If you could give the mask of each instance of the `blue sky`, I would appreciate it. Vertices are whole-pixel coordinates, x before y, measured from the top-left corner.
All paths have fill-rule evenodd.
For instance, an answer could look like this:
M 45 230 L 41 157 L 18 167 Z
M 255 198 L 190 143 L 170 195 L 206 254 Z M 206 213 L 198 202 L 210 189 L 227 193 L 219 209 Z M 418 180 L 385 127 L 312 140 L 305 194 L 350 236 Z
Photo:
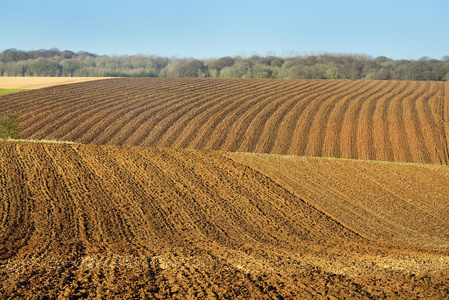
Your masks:
M 340 1 L 322 0 L 295 1 L 291 0 L 197 0 L 193 1 L 169 0 L 154 1 L 150 0 L 109 0 L 105 1 L 91 0 L 66 1 L 46 0 L 0 0 L 0 51 L 11 48 L 26 50 L 48 49 L 55 47 L 61 50 L 86 51 L 102 55 L 124 55 L 141 54 L 167 56 L 205 58 L 228 56 L 273 55 L 284 56 L 329 53 L 349 53 L 366 54 L 375 57 L 383 55 L 395 59 L 418 59 L 424 56 L 439 59 L 449 54 L 449 0 L 344 0 Z

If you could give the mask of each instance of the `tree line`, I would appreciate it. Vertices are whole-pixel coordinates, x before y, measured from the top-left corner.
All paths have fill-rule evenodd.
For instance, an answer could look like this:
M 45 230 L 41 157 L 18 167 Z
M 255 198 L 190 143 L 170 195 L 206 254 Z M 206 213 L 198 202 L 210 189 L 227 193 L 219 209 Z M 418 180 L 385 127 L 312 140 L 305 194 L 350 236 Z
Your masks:
M 0 53 L 0 76 L 52 76 L 71 77 L 75 76 L 86 77 L 98 76 L 113 77 L 183 77 L 248 78 L 331 79 L 401 80 L 449 81 L 449 55 L 438 60 L 424 57 L 418 60 L 395 60 L 382 56 L 374 58 L 368 55 L 350 54 L 327 54 L 286 57 L 254 55 L 250 57 L 237 56 L 206 59 L 201 60 L 193 58 L 172 58 L 150 55 L 111 56 L 99 55 L 83 51 L 75 52 L 67 50 L 63 51 L 54 48 L 47 50 L 23 51 L 15 49 L 7 49 Z

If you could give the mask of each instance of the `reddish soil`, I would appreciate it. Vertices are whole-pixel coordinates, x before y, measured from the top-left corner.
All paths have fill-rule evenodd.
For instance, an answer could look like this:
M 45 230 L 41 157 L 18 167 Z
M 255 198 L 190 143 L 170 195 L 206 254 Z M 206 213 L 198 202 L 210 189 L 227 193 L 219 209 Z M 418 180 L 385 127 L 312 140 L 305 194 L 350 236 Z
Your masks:
M 148 146 L 285 154 L 292 155 L 362 159 L 402 162 L 449 164 L 449 82 L 365 81 L 337 80 L 255 80 L 233 79 L 151 78 L 120 78 L 52 87 L 0 97 L 0 114 L 13 113 L 21 116 L 25 138 L 75 141 L 83 143 Z
M 40 299 L 49 298 L 162 298 L 185 299 L 209 298 L 308 299 L 370 299 L 381 298 L 414 299 L 447 299 L 449 295 L 449 259 L 447 229 L 447 181 L 449 169 L 445 167 L 294 158 L 292 162 L 285 163 L 285 157 L 273 157 L 250 154 L 228 154 L 221 152 L 160 148 L 0 142 L 0 297 Z M 395 204 L 410 210 L 418 228 L 428 221 L 433 222 L 411 234 L 401 210 L 394 210 Z M 379 222 L 379 238 L 374 237 L 374 225 L 366 225 L 384 213 L 386 222 Z M 368 221 L 346 218 L 352 214 L 347 207 L 353 207 L 354 214 L 365 210 Z M 405 205 L 407 198 L 418 195 L 415 207 Z M 430 238 L 421 244 L 413 240 L 426 235 Z M 425 187 L 435 179 L 434 191 Z M 354 173 L 354 184 L 345 177 Z M 305 178 L 304 186 L 294 179 Z M 372 187 L 376 182 L 385 189 Z M 370 199 L 378 199 L 377 203 L 369 204 Z M 415 184 L 426 185 L 419 190 Z M 426 201 L 426 196 L 438 202 Z M 444 226 L 441 233 L 436 226 Z M 375 213 L 370 210 L 385 208 Z M 382 200 L 382 194 L 391 201 Z M 276 173 L 274 164 L 281 170 Z M 393 228 L 390 232 L 387 223 Z

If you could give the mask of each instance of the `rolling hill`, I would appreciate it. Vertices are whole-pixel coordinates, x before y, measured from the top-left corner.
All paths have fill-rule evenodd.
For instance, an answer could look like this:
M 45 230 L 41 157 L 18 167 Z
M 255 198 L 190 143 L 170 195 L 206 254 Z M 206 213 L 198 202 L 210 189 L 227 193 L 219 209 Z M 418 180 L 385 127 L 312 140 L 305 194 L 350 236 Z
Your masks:
M 272 80 L 161 78 L 122 78 L 52 87 L 0 97 L 0 113 L 14 113 L 22 117 L 25 138 L 66 140 L 84 143 L 184 148 L 310 156 L 361 159 L 387 161 L 448 164 L 449 116 L 449 83 L 443 82 L 321 80 Z
M 347 297 L 356 298 L 397 297 L 408 298 L 416 296 L 443 298 L 448 296 L 449 265 L 447 227 L 447 196 L 441 203 L 421 202 L 408 223 L 400 209 L 385 215 L 388 220 L 383 223 L 376 219 L 382 212 L 372 212 L 380 207 L 387 209 L 391 208 L 381 203 L 370 203 L 371 198 L 385 197 L 384 191 L 371 188 L 374 178 L 380 185 L 402 187 L 402 174 L 412 174 L 418 167 L 422 183 L 438 174 L 448 178 L 449 167 L 382 165 L 382 176 L 374 176 L 379 170 L 378 163 L 320 159 L 294 158 L 282 173 L 295 172 L 291 178 L 314 177 L 309 171 L 321 169 L 329 177 L 340 174 L 335 180 L 340 181 L 347 174 L 334 170 L 342 164 L 344 171 L 363 167 L 365 176 L 359 175 L 353 188 L 359 189 L 366 214 L 358 223 L 345 217 L 361 210 L 362 204 L 352 205 L 335 196 L 327 182 L 310 180 L 304 186 L 289 184 L 287 188 L 265 173 L 273 175 L 274 162 L 285 157 L 164 148 L 104 146 L 69 144 L 2 142 L 0 146 L 0 278 L 0 295 L 14 297 L 55 298 L 59 295 L 74 298 L 112 297 L 197 298 L 286 298 Z M 434 212 L 434 221 L 410 237 L 427 236 L 432 242 L 418 245 L 403 238 L 413 230 L 411 223 L 429 219 L 428 212 Z M 443 179 L 435 183 L 435 192 L 447 193 L 447 186 Z M 397 188 L 394 193 L 402 200 L 409 196 L 405 189 Z M 429 191 L 416 189 L 415 194 L 424 199 Z M 323 198 L 335 208 L 321 210 Z M 300 197 L 319 191 L 322 198 Z M 375 226 L 379 226 L 379 238 L 372 237 Z M 435 226 L 443 226 L 443 232 L 438 232 Z M 352 211 L 337 212 L 352 207 Z M 435 212 L 438 207 L 443 208 L 441 213 Z
M 158 299 L 386 299 L 447 299 L 449 295 L 449 247 L 448 84 L 443 82 L 281 80 L 137 78 L 120 78 L 56 86 L 0 96 L 0 114 L 9 113 L 20 115 L 24 138 L 69 141 L 76 143 L 0 141 L 0 298 L 67 299 L 99 298 Z

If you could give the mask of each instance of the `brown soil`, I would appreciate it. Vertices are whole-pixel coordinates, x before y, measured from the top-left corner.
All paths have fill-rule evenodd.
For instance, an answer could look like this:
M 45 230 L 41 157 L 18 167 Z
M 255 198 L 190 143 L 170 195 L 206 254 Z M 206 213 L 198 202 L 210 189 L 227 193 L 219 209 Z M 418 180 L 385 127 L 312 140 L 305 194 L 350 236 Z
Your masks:
M 313 206 L 338 220 L 347 227 L 370 239 L 376 239 L 445 249 L 449 249 L 449 166 L 350 160 L 259 154 L 239 153 L 227 153 L 232 158 L 259 170 L 276 182 Z
M 38 89 L 46 87 L 76 83 L 98 80 L 102 79 L 106 79 L 106 77 L 4 77 L 0 76 L 0 89 Z
M 301 156 L 330 157 L 406 162 L 449 164 L 448 119 L 449 83 L 439 82 L 322 80 L 255 80 L 233 79 L 151 78 L 122 78 L 59 86 L 15 94 L 0 97 L 0 114 L 13 113 L 21 115 L 25 138 L 69 140 L 84 143 L 147 146 L 284 154 Z
M 47 298 L 162 298 L 185 299 L 209 298 L 306 299 L 364 299 L 383 298 L 414 299 L 418 298 L 447 299 L 449 295 L 449 261 L 447 229 L 447 167 L 379 164 L 373 163 L 295 158 L 287 163 L 285 157 L 265 157 L 258 155 L 227 154 L 222 152 L 157 148 L 0 142 L 0 297 L 40 299 Z M 383 207 L 377 216 L 394 207 L 395 203 L 413 211 L 410 217 L 421 227 L 421 217 L 433 222 L 413 235 L 401 211 L 392 209 L 379 224 L 379 239 L 374 236 L 374 226 L 362 221 L 352 223 L 350 207 L 357 213 L 365 209 L 367 219 L 376 221 L 372 210 Z M 404 237 L 408 235 L 415 239 L 428 234 L 429 240 L 422 244 L 406 241 Z M 419 197 L 414 209 L 406 205 L 405 200 L 413 196 Z M 387 192 L 395 195 L 388 205 L 379 198 Z M 387 220 L 398 235 L 388 237 Z M 411 183 L 426 185 L 421 189 L 409 189 Z M 424 200 L 442 194 L 437 203 Z M 354 185 L 346 177 L 347 171 L 354 175 Z M 294 181 L 295 177 L 306 179 L 303 186 Z M 426 186 L 433 179 L 435 189 L 430 191 Z M 446 234 L 437 230 L 435 226 L 445 226 Z M 370 198 L 379 199 L 379 203 L 369 204 Z M 318 178 L 320 168 L 328 174 Z M 374 182 L 386 188 L 373 188 Z M 348 185 L 361 191 L 348 191 Z M 354 196 L 361 197 L 360 203 L 354 200 Z M 274 163 L 282 170 L 276 173 Z M 347 192 L 349 200 L 340 196 Z M 353 201 L 350 206 L 342 200 Z M 433 220 L 426 214 L 434 214 Z

